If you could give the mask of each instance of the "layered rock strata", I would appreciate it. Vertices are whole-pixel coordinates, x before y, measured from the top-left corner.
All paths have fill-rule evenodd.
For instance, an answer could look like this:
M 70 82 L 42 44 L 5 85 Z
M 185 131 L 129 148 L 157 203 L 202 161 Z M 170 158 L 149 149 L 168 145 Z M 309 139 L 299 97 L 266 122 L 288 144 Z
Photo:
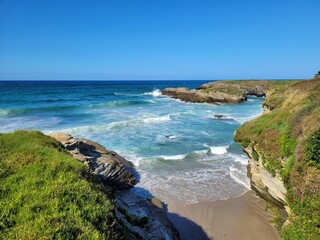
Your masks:
M 273 175 L 268 172 L 263 166 L 263 161 L 259 154 L 257 150 L 256 150 L 250 146 L 242 149 L 249 155 L 248 173 L 250 180 L 252 189 L 256 191 L 261 197 L 268 201 L 276 204 L 281 207 L 286 206 L 285 198 L 287 191 L 284 185 L 283 181 L 279 175 L 280 174 Z M 253 155 L 253 150 L 258 154 L 258 160 Z
M 106 181 L 110 185 L 115 185 L 119 189 L 128 189 L 134 186 L 137 182 L 135 171 L 133 164 L 115 152 L 106 150 L 104 147 L 96 143 L 86 139 L 79 139 L 75 138 L 68 134 L 64 133 L 58 133 L 50 135 L 62 144 L 69 152 L 73 157 L 87 165 L 92 172 Z

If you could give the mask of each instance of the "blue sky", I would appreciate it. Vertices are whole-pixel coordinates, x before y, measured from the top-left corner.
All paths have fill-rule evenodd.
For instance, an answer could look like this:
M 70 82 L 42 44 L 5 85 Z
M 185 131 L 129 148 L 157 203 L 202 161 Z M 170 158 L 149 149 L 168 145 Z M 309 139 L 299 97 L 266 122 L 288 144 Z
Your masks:
M 0 0 L 0 80 L 81 80 L 186 79 L 204 80 L 219 79 L 244 79 L 259 78 L 263 79 L 298 78 L 309 78 L 320 69 L 320 0 L 270 0 L 266 1 L 230 0 L 183 0 L 115 0 L 111 1 L 57 0 Z

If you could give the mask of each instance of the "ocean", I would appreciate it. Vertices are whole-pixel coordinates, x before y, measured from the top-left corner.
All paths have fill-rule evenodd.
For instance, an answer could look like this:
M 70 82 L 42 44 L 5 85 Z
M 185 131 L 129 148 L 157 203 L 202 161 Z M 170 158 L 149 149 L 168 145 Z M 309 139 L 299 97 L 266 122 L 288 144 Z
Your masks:
M 134 189 L 139 194 L 144 195 L 151 194 L 168 203 L 173 202 L 193 203 L 207 201 L 220 200 L 238 196 L 250 189 L 250 184 L 247 174 L 247 157 L 242 151 L 241 146 L 233 141 L 233 133 L 240 125 L 262 113 L 262 104 L 263 98 L 249 97 L 248 101 L 240 104 L 225 104 L 217 105 L 209 104 L 187 103 L 161 95 L 160 90 L 169 87 L 185 87 L 193 89 L 208 81 L 1 81 L 0 86 L 0 132 L 4 133 L 20 129 L 36 129 L 48 134 L 55 132 L 67 132 L 76 137 L 90 139 L 99 143 L 108 149 L 113 150 L 134 163 L 139 174 L 140 181 Z M 222 118 L 214 117 L 223 114 Z

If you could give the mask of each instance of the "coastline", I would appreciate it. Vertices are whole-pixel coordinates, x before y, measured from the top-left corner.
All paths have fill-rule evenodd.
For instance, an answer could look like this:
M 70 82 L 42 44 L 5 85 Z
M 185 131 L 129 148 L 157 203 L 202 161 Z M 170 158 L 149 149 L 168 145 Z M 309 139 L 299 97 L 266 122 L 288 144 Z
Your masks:
M 270 219 L 266 210 L 266 202 L 251 190 L 238 197 L 209 202 L 201 202 L 187 205 L 175 203 L 168 206 L 168 216 L 171 221 L 178 230 L 180 234 L 181 239 L 187 240 L 196 239 L 232 240 L 234 239 L 243 240 L 255 239 L 264 240 L 273 240 L 280 239 L 276 229 L 269 223 Z M 192 220 L 195 224 L 195 226 L 188 224 L 185 219 Z

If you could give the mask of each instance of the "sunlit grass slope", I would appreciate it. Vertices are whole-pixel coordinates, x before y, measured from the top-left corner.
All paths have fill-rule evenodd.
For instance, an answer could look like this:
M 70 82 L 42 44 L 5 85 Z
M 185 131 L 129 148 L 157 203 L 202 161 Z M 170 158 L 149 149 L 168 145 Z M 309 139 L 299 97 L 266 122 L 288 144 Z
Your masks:
M 107 239 L 122 238 L 111 226 L 114 220 L 113 215 L 114 205 L 110 197 L 110 190 L 88 173 L 84 165 L 68 155 L 61 145 L 51 138 L 36 131 L 17 131 L 9 134 L 0 134 L 0 239 Z

